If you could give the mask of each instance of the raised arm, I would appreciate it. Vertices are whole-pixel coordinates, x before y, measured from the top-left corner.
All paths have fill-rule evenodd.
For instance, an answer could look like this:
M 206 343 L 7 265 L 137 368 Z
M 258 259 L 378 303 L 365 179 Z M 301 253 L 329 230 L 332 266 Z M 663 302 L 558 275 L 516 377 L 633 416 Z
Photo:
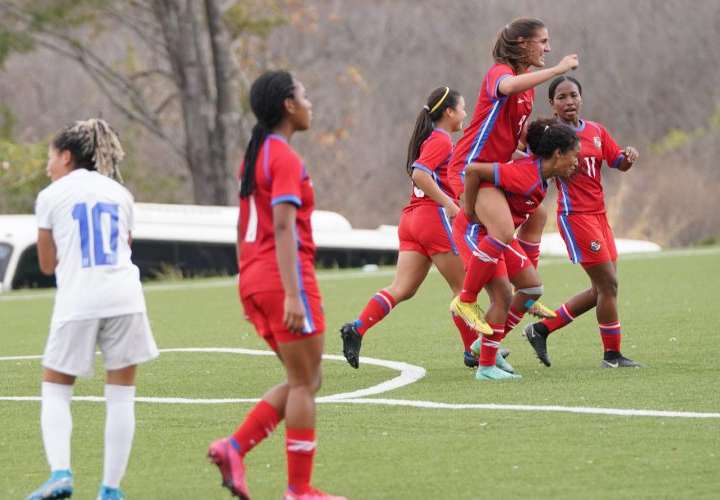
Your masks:
M 550 68 L 539 70 L 505 78 L 499 83 L 498 88 L 499 92 L 506 96 L 516 94 L 537 86 L 551 79 L 577 67 L 579 63 L 577 54 L 572 54 L 564 57 L 557 65 Z

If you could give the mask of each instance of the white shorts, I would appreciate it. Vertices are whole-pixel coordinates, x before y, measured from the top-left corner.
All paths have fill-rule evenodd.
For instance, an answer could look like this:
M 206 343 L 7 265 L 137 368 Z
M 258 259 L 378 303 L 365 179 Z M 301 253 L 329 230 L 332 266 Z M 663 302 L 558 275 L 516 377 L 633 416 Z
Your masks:
M 75 376 L 91 377 L 94 372 L 96 345 L 103 354 L 105 370 L 116 370 L 148 361 L 158 357 L 159 353 L 151 331 L 146 312 L 105 318 L 69 321 L 52 324 L 45 350 L 42 365 L 57 372 Z

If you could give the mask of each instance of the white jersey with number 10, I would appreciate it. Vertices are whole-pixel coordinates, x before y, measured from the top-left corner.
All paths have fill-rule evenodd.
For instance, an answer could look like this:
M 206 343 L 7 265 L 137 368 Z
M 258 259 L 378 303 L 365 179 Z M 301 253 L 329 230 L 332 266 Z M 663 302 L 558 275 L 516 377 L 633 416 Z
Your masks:
M 55 273 L 58 287 L 52 321 L 59 322 L 82 319 L 110 317 L 146 311 L 138 269 L 132 262 L 129 237 L 133 227 L 134 218 L 133 197 L 121 184 L 96 172 L 83 169 L 77 169 L 53 183 L 39 193 L 36 203 L 36 216 L 39 229 L 51 230 L 57 253 L 58 264 Z

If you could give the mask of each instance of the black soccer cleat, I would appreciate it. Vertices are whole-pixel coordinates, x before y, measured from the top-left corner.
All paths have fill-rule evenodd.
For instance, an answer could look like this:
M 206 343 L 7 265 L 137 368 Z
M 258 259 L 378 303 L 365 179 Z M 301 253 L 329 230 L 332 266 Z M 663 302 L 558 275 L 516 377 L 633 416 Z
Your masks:
M 525 327 L 524 332 L 526 338 L 534 350 L 538 359 L 546 366 L 550 368 L 551 364 L 547 351 L 547 336 L 542 334 L 542 333 L 536 326 L 536 324 L 532 324 Z
M 359 353 L 361 349 L 362 337 L 357 331 L 353 323 L 346 323 L 340 328 L 340 333 L 343 344 L 343 354 L 350 366 L 356 369 L 359 367 Z
M 605 353 L 604 358 L 601 364 L 601 368 L 639 368 L 643 367 L 643 365 L 621 355 L 621 353 L 613 351 L 609 351 Z

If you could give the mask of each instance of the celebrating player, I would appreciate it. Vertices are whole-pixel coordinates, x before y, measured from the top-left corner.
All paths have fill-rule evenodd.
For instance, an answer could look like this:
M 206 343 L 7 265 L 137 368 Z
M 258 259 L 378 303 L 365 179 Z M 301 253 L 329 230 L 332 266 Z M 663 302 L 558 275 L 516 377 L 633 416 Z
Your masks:
M 464 191 L 463 180 L 467 166 L 473 162 L 507 162 L 511 160 L 519 143 L 525 122 L 532 112 L 535 86 L 578 66 L 577 55 L 567 55 L 555 67 L 530 72 L 531 67 L 543 68 L 545 64 L 544 56 L 550 51 L 549 32 L 540 19 L 520 18 L 507 25 L 498 35 L 493 52 L 495 62 L 482 81 L 472 121 L 457 144 L 449 165 L 449 183 L 458 195 Z M 494 261 L 501 253 L 500 246 L 494 243 L 508 244 L 514 238 L 514 229 L 502 192 L 489 186 L 479 192 L 476 210 L 480 221 L 486 222 L 487 238 L 477 244 L 483 255 L 489 255 L 490 261 L 478 257 L 469 259 L 463 289 L 479 290 L 494 274 Z M 521 227 L 517 237 L 536 268 L 539 255 L 539 244 L 546 217 L 545 208 L 541 206 Z M 452 302 L 450 309 L 478 330 L 487 330 L 482 309 L 474 302 L 467 302 L 467 296 Z M 461 213 L 455 220 L 453 230 L 464 234 L 462 228 L 467 222 Z M 544 315 L 555 315 L 552 311 L 543 307 Z
M 570 128 L 551 119 L 533 121 L 527 129 L 527 141 L 531 152 L 530 156 L 506 163 L 470 163 L 465 170 L 465 188 L 464 211 L 467 219 L 475 221 L 475 208 L 481 182 L 492 182 L 504 195 L 503 203 L 511 215 L 511 223 L 516 227 L 522 224 L 541 204 L 546 194 L 548 178 L 555 177 L 566 178 L 574 172 L 577 164 L 578 139 Z M 527 255 L 515 238 L 507 245 L 492 238 L 493 245 L 498 248 L 493 275 L 488 286 L 492 301 L 486 317 L 491 329 L 491 334 L 481 336 L 479 352 L 479 367 L 476 373 L 477 380 L 492 380 L 520 377 L 511 370 L 502 370 L 495 366 L 498 347 L 507 333 L 519 323 L 525 313 L 542 294 L 542 284 L 534 266 L 530 264 Z M 478 242 L 489 239 L 484 219 L 481 224 L 465 224 L 462 239 L 456 234 L 456 241 L 462 253 L 468 258 L 472 255 L 489 259 L 480 248 Z M 515 295 L 511 296 L 510 281 L 517 288 Z M 489 224 L 497 224 L 493 219 L 487 219 Z M 466 297 L 474 301 L 476 297 Z
M 223 482 L 233 495 L 243 499 L 249 498 L 243 460 L 246 454 L 271 433 L 284 417 L 286 423 L 286 445 L 288 480 L 285 500 L 344 499 L 324 493 L 310 486 L 315 450 L 315 395 L 321 384 L 321 361 L 324 339 L 324 319 L 319 289 L 314 270 L 315 245 L 312 238 L 311 217 L 314 206 L 313 187 L 302 160 L 289 143 L 294 133 L 310 128 L 312 112 L 303 84 L 285 71 L 267 71 L 254 82 L 250 91 L 250 106 L 257 120 L 240 171 L 240 206 L 238 224 L 239 291 L 244 312 L 259 334 L 277 354 L 287 373 L 287 381 L 270 389 L 252 409 L 232 436 L 215 441 L 209 446 L 208 457 L 219 467 Z
M 406 169 L 412 180 L 412 190 L 409 204 L 405 207 L 401 216 L 398 232 L 400 243 L 396 274 L 391 285 L 377 292 L 370 300 L 355 321 L 342 326 L 340 331 L 343 344 L 343 353 L 351 367 L 358 368 L 361 343 L 366 332 L 390 313 L 397 304 L 413 297 L 434 263 L 456 296 L 460 291 L 464 275 L 463 265 L 452 238 L 450 222 L 460 211 L 447 184 L 447 165 L 453 146 L 450 134 L 462 129 L 463 120 L 466 116 L 464 99 L 458 92 L 447 87 L 439 87 L 431 93 L 418 116 L 408 149 Z M 473 355 L 470 348 L 478 333 L 453 314 L 453 319 L 459 331 L 464 347 L 464 363 L 470 367 L 477 366 L 477 357 Z
M 91 119 L 74 123 L 59 132 L 49 146 L 47 172 L 53 183 L 39 193 L 36 203 L 36 214 L 38 225 L 38 256 L 40 268 L 47 275 L 56 274 L 57 290 L 49 336 L 43 357 L 41 428 L 47 459 L 51 469 L 50 479 L 29 496 L 29 500 L 70 497 L 73 492 L 73 478 L 70 468 L 70 446 L 72 426 L 70 406 L 76 376 L 92 376 L 96 344 L 102 352 L 107 373 L 104 392 L 106 401 L 105 445 L 103 481 L 97 499 L 110 500 L 125 498 L 118 486 L 127 468 L 135 427 L 134 404 L 136 365 L 158 357 L 158 352 L 149 325 L 138 269 L 131 261 L 130 241 L 134 218 L 133 197 L 120 183 L 119 164 L 125 154 L 116 134 L 104 120 Z
M 547 366 L 552 365 L 547 352 L 547 337 L 553 332 L 572 322 L 575 318 L 595 307 L 604 353 L 601 366 L 606 368 L 637 367 L 641 365 L 621 355 L 621 328 L 617 307 L 617 254 L 612 231 L 607 220 L 601 176 L 601 168 L 604 161 L 609 167 L 625 172 L 630 169 L 638 158 L 638 151 L 630 145 L 621 150 L 602 124 L 581 119 L 582 85 L 572 77 L 563 76 L 554 79 L 549 88 L 549 100 L 559 120 L 574 128 L 580 140 L 579 171 L 569 179 L 556 179 L 558 195 L 557 222 L 571 261 L 581 264 L 591 281 L 591 287 L 568 300 L 557 311 L 557 317 L 525 327 L 526 336 L 541 362 Z

